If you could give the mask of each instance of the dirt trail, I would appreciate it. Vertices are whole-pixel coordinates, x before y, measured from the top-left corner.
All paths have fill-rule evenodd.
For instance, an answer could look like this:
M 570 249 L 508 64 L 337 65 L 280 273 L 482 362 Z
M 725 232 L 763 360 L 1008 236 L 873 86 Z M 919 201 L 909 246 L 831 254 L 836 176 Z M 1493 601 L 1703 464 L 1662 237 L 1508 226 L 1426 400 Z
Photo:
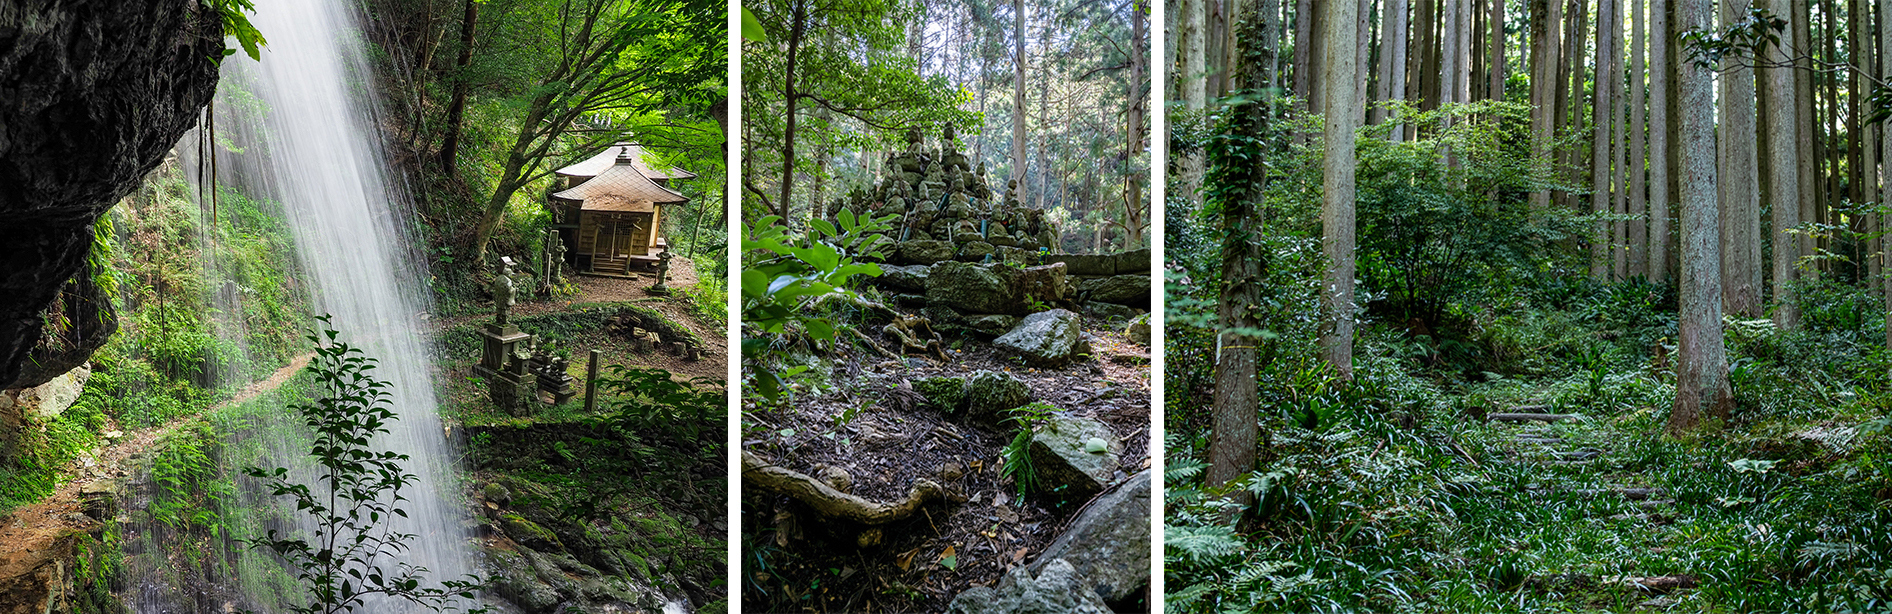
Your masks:
M 0 519 L 0 583 L 39 569 L 48 557 L 56 555 L 55 542 L 66 535 L 92 530 L 98 523 L 81 512 L 81 496 L 93 488 L 106 487 L 128 475 L 126 461 L 147 451 L 155 441 L 169 433 L 177 426 L 210 411 L 247 402 L 259 395 L 277 388 L 306 366 L 313 357 L 312 353 L 298 356 L 266 378 L 247 385 L 229 400 L 202 412 L 180 417 L 166 424 L 124 434 L 61 468 L 60 474 L 66 478 L 49 497 L 37 503 L 16 509 Z M 108 423 L 106 433 L 117 432 L 115 424 Z

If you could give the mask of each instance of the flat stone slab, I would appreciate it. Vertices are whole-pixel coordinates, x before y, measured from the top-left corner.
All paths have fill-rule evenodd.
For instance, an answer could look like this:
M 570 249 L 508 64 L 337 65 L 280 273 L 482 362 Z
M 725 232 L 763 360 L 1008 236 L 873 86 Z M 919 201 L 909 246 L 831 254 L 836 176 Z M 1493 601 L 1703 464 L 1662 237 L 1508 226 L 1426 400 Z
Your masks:
M 1122 442 L 1102 423 L 1093 419 L 1075 416 L 1053 415 L 1035 430 L 1028 451 L 1041 491 L 1066 499 L 1083 499 L 1103 490 L 1121 464 Z M 1105 446 L 1101 452 L 1091 452 L 1086 449 L 1093 439 L 1101 439 Z
M 1040 573 L 1053 561 L 1067 561 L 1073 566 L 1081 582 L 1107 601 L 1123 601 L 1150 583 L 1149 570 L 1150 545 L 1149 516 L 1151 489 L 1150 471 L 1144 469 L 1090 504 L 1052 544 L 1029 566 L 1032 573 Z

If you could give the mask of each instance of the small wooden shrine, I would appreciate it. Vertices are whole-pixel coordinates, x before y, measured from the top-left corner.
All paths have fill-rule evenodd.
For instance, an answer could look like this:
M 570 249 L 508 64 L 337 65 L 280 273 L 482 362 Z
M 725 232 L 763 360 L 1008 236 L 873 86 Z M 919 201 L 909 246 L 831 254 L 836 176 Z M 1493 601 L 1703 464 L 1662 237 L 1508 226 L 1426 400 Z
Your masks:
M 629 276 L 633 269 L 654 269 L 668 245 L 660 233 L 664 205 L 687 203 L 687 198 L 668 187 L 669 180 L 695 177 L 692 173 L 672 168 L 654 169 L 644 164 L 642 147 L 629 143 L 620 143 L 588 159 L 555 171 L 563 179 L 565 188 L 551 195 L 551 205 L 561 237 L 570 247 L 571 265 L 580 273 L 613 276 Z

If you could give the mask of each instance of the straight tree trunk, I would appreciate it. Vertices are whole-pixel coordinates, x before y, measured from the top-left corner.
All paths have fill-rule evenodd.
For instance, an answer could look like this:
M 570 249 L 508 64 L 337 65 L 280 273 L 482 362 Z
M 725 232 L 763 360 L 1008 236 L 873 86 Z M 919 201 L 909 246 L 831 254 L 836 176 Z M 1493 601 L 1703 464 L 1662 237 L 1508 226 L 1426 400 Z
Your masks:
M 1590 255 L 1591 277 L 1599 281 L 1609 281 L 1611 277 L 1611 223 L 1604 217 L 1612 212 L 1611 191 L 1611 148 L 1613 141 L 1611 130 L 1616 124 L 1612 121 L 1614 80 L 1612 75 L 1615 60 L 1611 53 L 1610 35 L 1614 0 L 1600 0 L 1597 10 L 1597 43 L 1595 47 L 1596 76 L 1592 104 L 1592 137 L 1591 211 L 1597 218 L 1592 224 Z
M 1732 405 L 1721 322 L 1719 225 L 1716 198 L 1717 174 L 1714 141 L 1712 74 L 1694 62 L 1681 62 L 1678 78 L 1681 94 L 1679 106 L 1682 171 L 1681 189 L 1682 271 L 1678 320 L 1677 387 L 1675 403 L 1667 424 L 1668 434 L 1679 435 L 1696 430 L 1705 418 L 1726 420 Z M 1677 31 L 1701 30 L 1711 26 L 1709 0 L 1679 0 Z
M 793 227 L 791 196 L 795 171 L 795 145 L 797 125 L 797 104 L 801 95 L 796 87 L 797 71 L 800 47 L 807 28 L 807 9 L 806 2 L 794 2 L 791 14 L 790 35 L 786 52 L 784 87 L 785 108 L 782 159 L 783 168 L 779 189 L 778 214 L 785 226 Z
M 1774 323 L 1784 329 L 1796 328 L 1799 320 L 1797 311 L 1790 300 L 1790 290 L 1799 253 L 1797 236 L 1786 231 L 1798 224 L 1800 198 L 1798 138 L 1795 113 L 1784 111 L 1798 108 L 1794 90 L 1795 68 L 1772 68 L 1761 71 L 1769 108 L 1766 127 L 1769 144 L 1769 189 L 1773 248 L 1772 258 L 1775 304 Z M 1792 10 L 1791 0 L 1767 0 L 1767 10 L 1777 15 L 1784 15 Z M 1770 46 L 1768 58 L 1783 62 L 1790 57 L 1790 50 Z
M 1407 0 L 1385 0 L 1380 30 L 1380 49 L 1377 73 L 1379 77 L 1375 89 L 1375 99 L 1382 101 L 1390 101 L 1404 97 L 1404 47 L 1406 32 L 1405 16 Z M 1370 123 L 1376 125 L 1388 120 L 1389 112 L 1385 105 L 1377 105 L 1370 108 Z M 1395 126 L 1388 140 L 1396 142 L 1401 140 L 1398 134 L 1400 128 Z
M 1892 240 L 1881 238 L 1879 278 L 1877 282 L 1882 284 L 1881 292 L 1884 299 L 1886 316 L 1885 347 L 1892 351 L 1892 252 Z M 1879 58 L 1882 67 L 1881 74 L 1892 75 L 1892 0 L 1879 0 L 1877 3 L 1880 15 L 1880 26 L 1879 37 L 1881 48 Z M 1880 136 L 1885 159 L 1892 163 L 1892 130 L 1885 130 L 1881 125 Z M 1882 202 L 1892 202 L 1892 181 L 1887 181 L 1881 193 Z M 1879 221 L 1881 231 L 1886 230 L 1889 220 L 1882 215 Z M 1892 169 L 1888 169 L 1887 176 L 1892 178 Z
M 1210 446 L 1210 465 L 1204 478 L 1207 485 L 1221 485 L 1254 469 L 1261 437 L 1258 432 L 1257 345 L 1261 340 L 1232 334 L 1221 337 L 1215 364 L 1217 382 L 1213 395 L 1214 410 Z M 1244 197 L 1222 204 L 1221 284 L 1217 315 L 1225 328 L 1232 330 L 1253 330 L 1261 327 L 1255 308 L 1262 303 L 1262 277 L 1267 255 L 1256 235 L 1262 231 L 1262 213 L 1259 208 L 1266 190 L 1267 174 L 1264 162 L 1254 168 Z M 1238 131 L 1255 138 L 1266 134 L 1270 116 L 1267 102 L 1249 101 L 1232 111 L 1241 114 Z M 1234 89 L 1256 88 L 1269 80 L 1260 67 L 1239 63 L 1228 68 Z M 1276 53 L 1276 46 L 1265 44 L 1253 51 L 1269 57 Z M 1247 495 L 1236 495 L 1246 505 Z
M 455 82 L 449 109 L 446 131 L 439 156 L 439 163 L 444 174 L 453 175 L 457 170 L 457 159 L 470 81 L 467 71 L 470 66 L 478 16 L 478 6 L 476 0 L 465 0 L 459 54 L 456 66 Z
M 1295 7 L 1294 59 L 1292 63 L 1293 75 L 1293 93 L 1297 98 L 1299 107 L 1302 112 L 1313 112 L 1319 108 L 1314 106 L 1313 91 L 1315 84 L 1314 70 L 1318 55 L 1314 26 L 1316 18 L 1312 0 L 1297 0 Z M 1311 135 L 1302 132 L 1295 135 L 1296 143 L 1306 144 Z
M 1759 317 L 1761 284 L 1759 264 L 1758 167 L 1754 140 L 1756 134 L 1754 73 L 1734 60 L 1724 61 L 1721 83 L 1718 195 L 1721 228 L 1723 309 L 1728 313 L 1750 318 Z M 1749 12 L 1750 0 L 1724 0 L 1721 4 L 1721 27 L 1727 27 L 1745 18 Z
M 1027 60 L 1024 51 L 1025 16 L 1023 0 L 1014 0 L 1014 101 L 1012 123 L 1012 158 L 1011 181 L 1017 181 L 1020 189 L 1025 189 L 1025 175 L 1027 168 L 1025 87 L 1025 75 Z
M 1459 14 L 1458 20 L 1459 26 L 1456 32 L 1458 39 L 1456 49 L 1460 56 L 1457 65 L 1459 72 L 1454 78 L 1458 88 L 1455 100 L 1461 103 L 1468 103 L 1472 101 L 1473 77 L 1472 67 L 1473 61 L 1474 19 L 1473 0 L 1457 0 L 1456 7 Z
M 1354 128 L 1358 106 L 1352 98 L 1356 78 L 1356 3 L 1348 0 L 1327 1 L 1322 21 L 1323 58 L 1321 75 L 1325 94 L 1323 112 L 1327 122 L 1324 136 L 1322 225 L 1324 250 L 1327 261 L 1322 290 L 1324 320 L 1320 342 L 1322 360 L 1343 379 L 1351 379 L 1354 310 L 1355 182 Z
M 1505 54 L 1505 45 L 1506 41 L 1504 31 L 1505 19 L 1504 0 L 1489 0 L 1490 4 L 1487 24 L 1489 31 L 1489 41 L 1485 50 L 1488 57 L 1486 61 L 1487 78 L 1486 95 L 1488 99 L 1501 101 L 1505 100 L 1505 83 L 1507 68 Z
M 1658 2 L 1651 14 L 1650 38 L 1652 45 L 1649 57 L 1650 93 L 1649 134 L 1650 180 L 1649 185 L 1647 274 L 1650 280 L 1659 284 L 1668 281 L 1670 198 L 1670 94 L 1672 77 L 1670 73 L 1668 24 L 1669 2 Z
M 1808 222 L 1815 219 L 1821 185 L 1817 177 L 1821 155 L 1817 139 L 1818 134 L 1815 107 L 1815 91 L 1811 60 L 1802 58 L 1793 72 L 1796 151 L 1796 168 L 1799 203 L 1798 219 Z M 1811 21 L 1809 0 L 1790 0 L 1790 30 L 1796 55 L 1807 55 L 1811 53 Z M 1813 242 L 1802 236 L 1795 239 L 1799 257 L 1812 256 Z M 1809 269 L 1807 273 L 1817 275 L 1817 269 Z
M 1127 180 L 1126 216 L 1125 227 L 1128 236 L 1126 248 L 1142 247 L 1144 241 L 1142 224 L 1145 217 L 1143 213 L 1141 185 L 1134 172 L 1136 156 L 1143 151 L 1145 101 L 1147 100 L 1144 73 L 1147 63 L 1144 57 L 1145 41 L 1145 0 L 1134 0 L 1132 7 L 1131 77 L 1126 94 L 1126 149 L 1124 153 L 1124 169 Z M 1061 188 L 1059 203 L 1063 202 Z
M 1441 62 L 1442 36 L 1439 29 L 1443 11 L 1439 0 L 1419 0 L 1419 25 L 1421 36 L 1418 49 L 1418 68 L 1410 76 L 1417 79 L 1418 95 L 1413 98 L 1420 100 L 1420 110 L 1435 110 L 1441 101 L 1441 97 L 1447 90 L 1442 90 L 1441 83 L 1444 78 Z M 1421 128 L 1415 126 L 1415 133 Z
M 1645 116 L 1646 94 L 1644 83 L 1645 43 L 1644 0 L 1630 0 L 1632 20 L 1630 33 L 1631 43 L 1629 114 L 1629 195 L 1628 250 L 1629 262 L 1627 277 L 1649 278 L 1647 263 L 1647 211 L 1645 197 L 1645 133 L 1646 127 Z
M 1614 125 L 1614 189 L 1612 209 L 1616 215 L 1622 216 L 1628 214 L 1628 162 L 1627 151 L 1629 126 L 1625 115 L 1627 100 L 1624 94 L 1624 57 L 1622 41 L 1622 22 L 1623 4 L 1618 0 L 1605 0 L 1611 3 L 1612 14 L 1609 46 L 1614 60 L 1611 78 L 1611 118 Z M 1627 234 L 1627 221 L 1619 219 L 1611 223 L 1613 239 L 1611 249 L 1613 265 L 1613 279 L 1619 281 L 1626 279 L 1628 275 Z
M 1567 73 L 1568 81 L 1564 93 L 1566 100 L 1563 115 L 1565 119 L 1565 129 L 1577 129 L 1582 123 L 1581 109 L 1585 93 L 1586 74 L 1583 59 L 1588 33 L 1588 0 L 1571 0 L 1570 27 L 1567 31 L 1574 33 L 1570 41 L 1571 46 L 1565 56 L 1569 64 Z M 1570 169 L 1573 184 L 1582 180 L 1580 167 L 1586 152 L 1578 148 L 1571 148 L 1566 153 L 1565 166 Z M 1579 207 L 1574 195 L 1566 194 L 1565 208 L 1575 211 Z
M 1533 5 L 1532 33 L 1533 57 L 1531 84 L 1531 102 L 1535 108 L 1532 116 L 1533 152 L 1548 165 L 1554 165 L 1552 148 L 1555 136 L 1558 101 L 1556 84 L 1561 55 L 1560 34 L 1562 23 L 1562 0 L 1536 0 Z M 1551 192 L 1547 189 L 1531 193 L 1531 205 L 1534 212 L 1543 213 L 1549 209 Z

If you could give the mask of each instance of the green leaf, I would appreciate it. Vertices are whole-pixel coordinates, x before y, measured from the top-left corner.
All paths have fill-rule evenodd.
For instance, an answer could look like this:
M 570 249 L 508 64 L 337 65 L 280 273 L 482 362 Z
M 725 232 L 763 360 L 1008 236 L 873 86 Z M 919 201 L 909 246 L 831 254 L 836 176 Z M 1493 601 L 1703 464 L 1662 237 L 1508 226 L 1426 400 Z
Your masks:
M 743 7 L 741 18 L 742 35 L 745 40 L 756 42 L 767 42 L 768 38 L 764 29 L 758 20 L 748 7 Z

